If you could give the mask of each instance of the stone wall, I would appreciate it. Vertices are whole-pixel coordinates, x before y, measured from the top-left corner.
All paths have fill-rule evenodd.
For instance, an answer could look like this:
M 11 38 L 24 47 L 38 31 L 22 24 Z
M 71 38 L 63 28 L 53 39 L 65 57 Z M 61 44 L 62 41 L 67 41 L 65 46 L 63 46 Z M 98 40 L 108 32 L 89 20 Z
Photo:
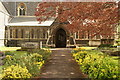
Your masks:
M 76 45 L 79 46 L 99 46 L 101 44 L 101 40 L 76 40 Z
M 101 42 L 100 40 L 89 40 L 89 46 L 98 46 L 102 43 Z
M 76 45 L 79 46 L 88 46 L 89 42 L 89 40 L 76 40 Z

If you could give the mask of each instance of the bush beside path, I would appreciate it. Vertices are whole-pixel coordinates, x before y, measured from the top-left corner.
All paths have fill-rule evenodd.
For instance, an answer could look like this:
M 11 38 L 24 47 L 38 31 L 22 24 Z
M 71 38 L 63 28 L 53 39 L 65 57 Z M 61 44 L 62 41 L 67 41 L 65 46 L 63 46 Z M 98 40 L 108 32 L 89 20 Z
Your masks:
M 5 55 L 5 56 L 2 60 L 2 64 L 0 66 L 0 79 L 6 79 L 4 80 L 11 79 L 9 80 L 16 79 L 21 79 L 19 80 L 23 79 L 22 80 L 24 79 L 33 78 L 39 75 L 40 71 L 41 68 L 49 56 L 50 56 L 51 52 L 50 50 L 46 49 L 30 49 L 29 51 L 29 49 L 26 51 L 5 51 L 0 53 L 0 54 L 4 53 Z M 2 56 L 1 54 L 0 58 Z
M 89 76 L 89 78 L 100 79 L 101 79 L 105 80 L 109 78 L 109 79 L 116 80 L 120 79 L 119 70 L 119 58 L 120 60 L 119 56 L 110 56 L 107 54 L 100 52 L 102 51 L 96 50 L 87 50 L 84 48 L 85 49 L 81 48 L 77 48 L 73 50 L 72 53 L 76 61 L 80 66 L 80 68 L 82 71 L 83 72 Z

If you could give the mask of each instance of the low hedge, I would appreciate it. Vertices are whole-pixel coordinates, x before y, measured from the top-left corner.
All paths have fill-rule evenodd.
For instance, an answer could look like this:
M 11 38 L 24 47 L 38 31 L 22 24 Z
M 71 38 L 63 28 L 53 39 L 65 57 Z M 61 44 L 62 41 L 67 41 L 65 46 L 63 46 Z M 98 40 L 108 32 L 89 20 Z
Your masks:
M 119 73 L 118 67 L 119 69 L 118 65 L 118 61 L 119 57 L 114 57 L 114 58 L 107 55 L 105 55 L 101 52 L 96 50 L 87 50 L 89 51 L 78 49 L 76 49 L 72 51 L 72 53 L 76 61 L 80 65 L 80 69 L 86 74 L 90 77 L 88 78 L 102 79 L 111 78 L 116 79 L 120 78 L 120 76 L 117 75 L 119 75 L 118 71 Z
M 97 47 L 112 47 L 112 44 L 102 44 Z

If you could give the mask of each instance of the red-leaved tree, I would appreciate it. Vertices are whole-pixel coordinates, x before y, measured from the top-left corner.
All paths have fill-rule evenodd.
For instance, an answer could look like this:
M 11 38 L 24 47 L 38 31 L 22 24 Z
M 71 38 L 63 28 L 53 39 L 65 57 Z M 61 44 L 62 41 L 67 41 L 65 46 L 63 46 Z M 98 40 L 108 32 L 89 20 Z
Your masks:
M 66 27 L 71 33 L 78 32 L 79 30 L 79 35 L 82 36 L 82 35 L 86 35 L 92 38 L 93 37 L 97 35 L 100 35 L 105 38 L 108 38 L 114 35 L 115 31 L 115 28 L 118 22 L 118 4 L 114 2 L 42 2 L 44 3 L 39 3 L 39 4 L 36 9 L 35 15 L 36 15 L 38 21 L 41 22 L 46 20 L 52 17 L 54 17 L 58 18 L 60 22 L 62 22 L 69 21 L 70 23 L 71 24 L 67 24 Z

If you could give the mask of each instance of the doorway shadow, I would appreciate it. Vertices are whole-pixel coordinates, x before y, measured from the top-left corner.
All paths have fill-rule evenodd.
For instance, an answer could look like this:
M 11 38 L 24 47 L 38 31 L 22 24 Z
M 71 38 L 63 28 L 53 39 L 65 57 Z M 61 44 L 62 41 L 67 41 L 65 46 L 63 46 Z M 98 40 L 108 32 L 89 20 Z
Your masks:
M 66 34 L 65 29 L 64 31 L 61 27 L 60 29 L 58 29 L 55 35 L 55 44 L 56 48 L 65 48 L 66 46 Z

